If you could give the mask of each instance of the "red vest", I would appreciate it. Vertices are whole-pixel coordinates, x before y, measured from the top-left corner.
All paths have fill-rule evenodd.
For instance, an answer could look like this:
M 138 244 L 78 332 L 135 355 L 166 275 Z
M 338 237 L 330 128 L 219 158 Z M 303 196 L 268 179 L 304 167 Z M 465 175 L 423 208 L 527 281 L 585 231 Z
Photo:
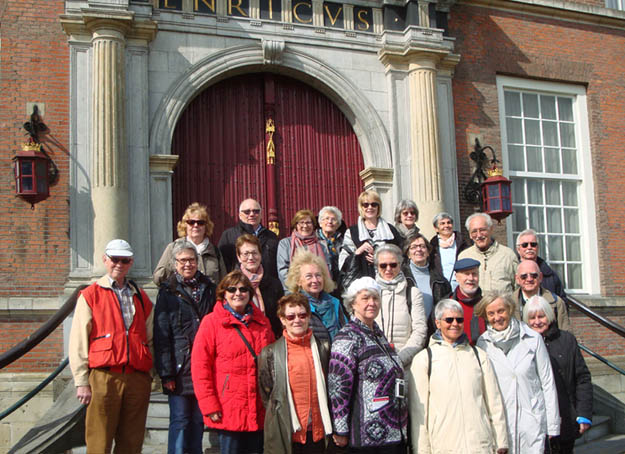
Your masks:
M 135 293 L 133 297 L 135 312 L 132 324 L 127 333 L 126 331 L 119 301 L 113 289 L 102 287 L 96 282 L 81 292 L 92 311 L 92 325 L 89 340 L 89 348 L 88 359 L 90 368 L 129 366 L 140 371 L 149 372 L 152 367 L 152 356 L 147 341 L 146 320 L 152 309 L 152 304 L 147 295 L 142 291 L 143 305 Z

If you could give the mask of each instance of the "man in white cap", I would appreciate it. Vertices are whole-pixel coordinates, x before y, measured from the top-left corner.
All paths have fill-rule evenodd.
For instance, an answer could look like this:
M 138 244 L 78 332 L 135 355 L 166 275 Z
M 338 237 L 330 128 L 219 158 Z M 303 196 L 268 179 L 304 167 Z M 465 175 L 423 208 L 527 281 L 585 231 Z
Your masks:
M 115 452 L 127 454 L 141 453 L 151 386 L 153 314 L 153 306 L 147 295 L 133 282 L 125 279 L 133 263 L 133 250 L 125 240 L 117 239 L 108 242 L 103 259 L 107 273 L 80 293 L 75 309 L 69 343 L 69 359 L 79 401 L 87 406 L 85 439 L 88 453 L 110 453 L 113 440 L 115 440 Z

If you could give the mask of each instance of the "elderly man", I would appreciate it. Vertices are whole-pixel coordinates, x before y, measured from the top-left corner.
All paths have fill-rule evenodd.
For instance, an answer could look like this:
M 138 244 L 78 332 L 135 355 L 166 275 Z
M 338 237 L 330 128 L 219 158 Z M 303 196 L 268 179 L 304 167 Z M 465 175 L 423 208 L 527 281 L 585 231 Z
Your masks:
M 521 260 L 531 260 L 537 263 L 543 276 L 542 287 L 554 293 L 564 300 L 567 297 L 559 275 L 538 255 L 539 251 L 539 244 L 536 232 L 530 228 L 519 233 L 516 240 L 516 250 Z
M 268 274 L 273 277 L 278 278 L 277 266 L 276 261 L 278 242 L 278 236 L 268 229 L 261 225 L 262 211 L 260 204 L 255 200 L 250 198 L 243 201 L 239 208 L 239 222 L 234 226 L 224 231 L 219 241 L 218 246 L 222 254 L 227 270 L 232 271 L 237 263 L 236 250 L 235 244 L 237 239 L 242 235 L 246 233 L 254 235 L 259 239 L 261 246 L 261 253 L 262 257 L 261 262 L 263 268 L 263 272 Z
M 79 401 L 87 406 L 85 436 L 88 453 L 110 453 L 113 440 L 115 440 L 115 453 L 126 454 L 141 452 L 151 388 L 153 308 L 149 297 L 126 277 L 133 263 L 133 250 L 125 240 L 117 239 L 108 243 L 103 258 L 107 273 L 80 293 L 75 309 L 69 343 L 69 359 Z
M 479 274 L 480 261 L 469 258 L 457 260 L 454 266 L 458 286 L 452 294 L 450 298 L 459 302 L 463 310 L 464 319 L 463 324 L 463 329 L 468 338 L 471 345 L 475 345 L 479 337 L 486 329 L 485 321 L 474 313 L 474 308 L 482 297 L 482 291 L 479 285 L 480 281 Z
M 488 453 L 507 454 L 509 445 L 504 405 L 495 374 L 487 355 L 484 351 L 470 345 L 462 327 L 463 311 L 458 302 L 443 298 L 435 308 L 437 331 L 431 338 L 430 346 L 415 357 L 410 369 L 408 390 L 413 453 L 428 454 L 435 452 Z
M 543 280 L 543 276 L 537 263 L 531 260 L 523 260 L 518 266 L 516 274 L 516 281 L 519 287 L 514 293 L 513 296 L 516 304 L 515 309 L 515 316 L 520 320 L 520 315 L 526 302 L 532 297 L 536 295 L 542 296 L 551 306 L 555 314 L 558 327 L 562 330 L 570 331 L 570 321 L 567 309 L 563 300 L 557 295 L 541 286 Z
M 485 213 L 475 213 L 467 218 L 466 227 L 474 245 L 460 253 L 459 259 L 470 258 L 477 260 L 481 263 L 479 270 L 481 287 L 484 292 L 495 290 L 506 292 L 514 291 L 515 273 L 518 262 L 516 255 L 512 249 L 500 244 L 492 238 L 493 226 L 491 217 Z

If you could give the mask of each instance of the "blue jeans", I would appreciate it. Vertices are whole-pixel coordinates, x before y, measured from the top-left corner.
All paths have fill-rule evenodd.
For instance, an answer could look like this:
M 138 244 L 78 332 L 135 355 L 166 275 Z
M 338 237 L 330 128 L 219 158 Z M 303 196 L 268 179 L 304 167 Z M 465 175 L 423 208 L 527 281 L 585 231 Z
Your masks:
M 262 454 L 264 441 L 263 438 L 263 431 L 246 432 L 227 431 L 223 430 L 219 432 L 220 454 Z
M 170 420 L 168 436 L 168 454 L 202 454 L 202 440 L 204 428 L 203 418 L 195 396 L 168 395 L 168 399 L 170 412 Z

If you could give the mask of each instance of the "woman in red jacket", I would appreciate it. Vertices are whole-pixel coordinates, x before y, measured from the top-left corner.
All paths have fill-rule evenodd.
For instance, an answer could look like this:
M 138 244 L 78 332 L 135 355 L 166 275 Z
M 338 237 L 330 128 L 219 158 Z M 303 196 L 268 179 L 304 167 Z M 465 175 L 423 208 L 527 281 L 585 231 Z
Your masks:
M 206 426 L 219 430 L 220 453 L 227 454 L 263 453 L 264 408 L 257 388 L 257 372 L 256 357 L 263 348 L 275 341 L 269 320 L 254 304 L 250 304 L 252 284 L 240 270 L 235 270 L 224 277 L 217 289 L 217 302 L 213 312 L 203 319 L 196 337 L 192 351 L 191 366 L 193 386 Z

